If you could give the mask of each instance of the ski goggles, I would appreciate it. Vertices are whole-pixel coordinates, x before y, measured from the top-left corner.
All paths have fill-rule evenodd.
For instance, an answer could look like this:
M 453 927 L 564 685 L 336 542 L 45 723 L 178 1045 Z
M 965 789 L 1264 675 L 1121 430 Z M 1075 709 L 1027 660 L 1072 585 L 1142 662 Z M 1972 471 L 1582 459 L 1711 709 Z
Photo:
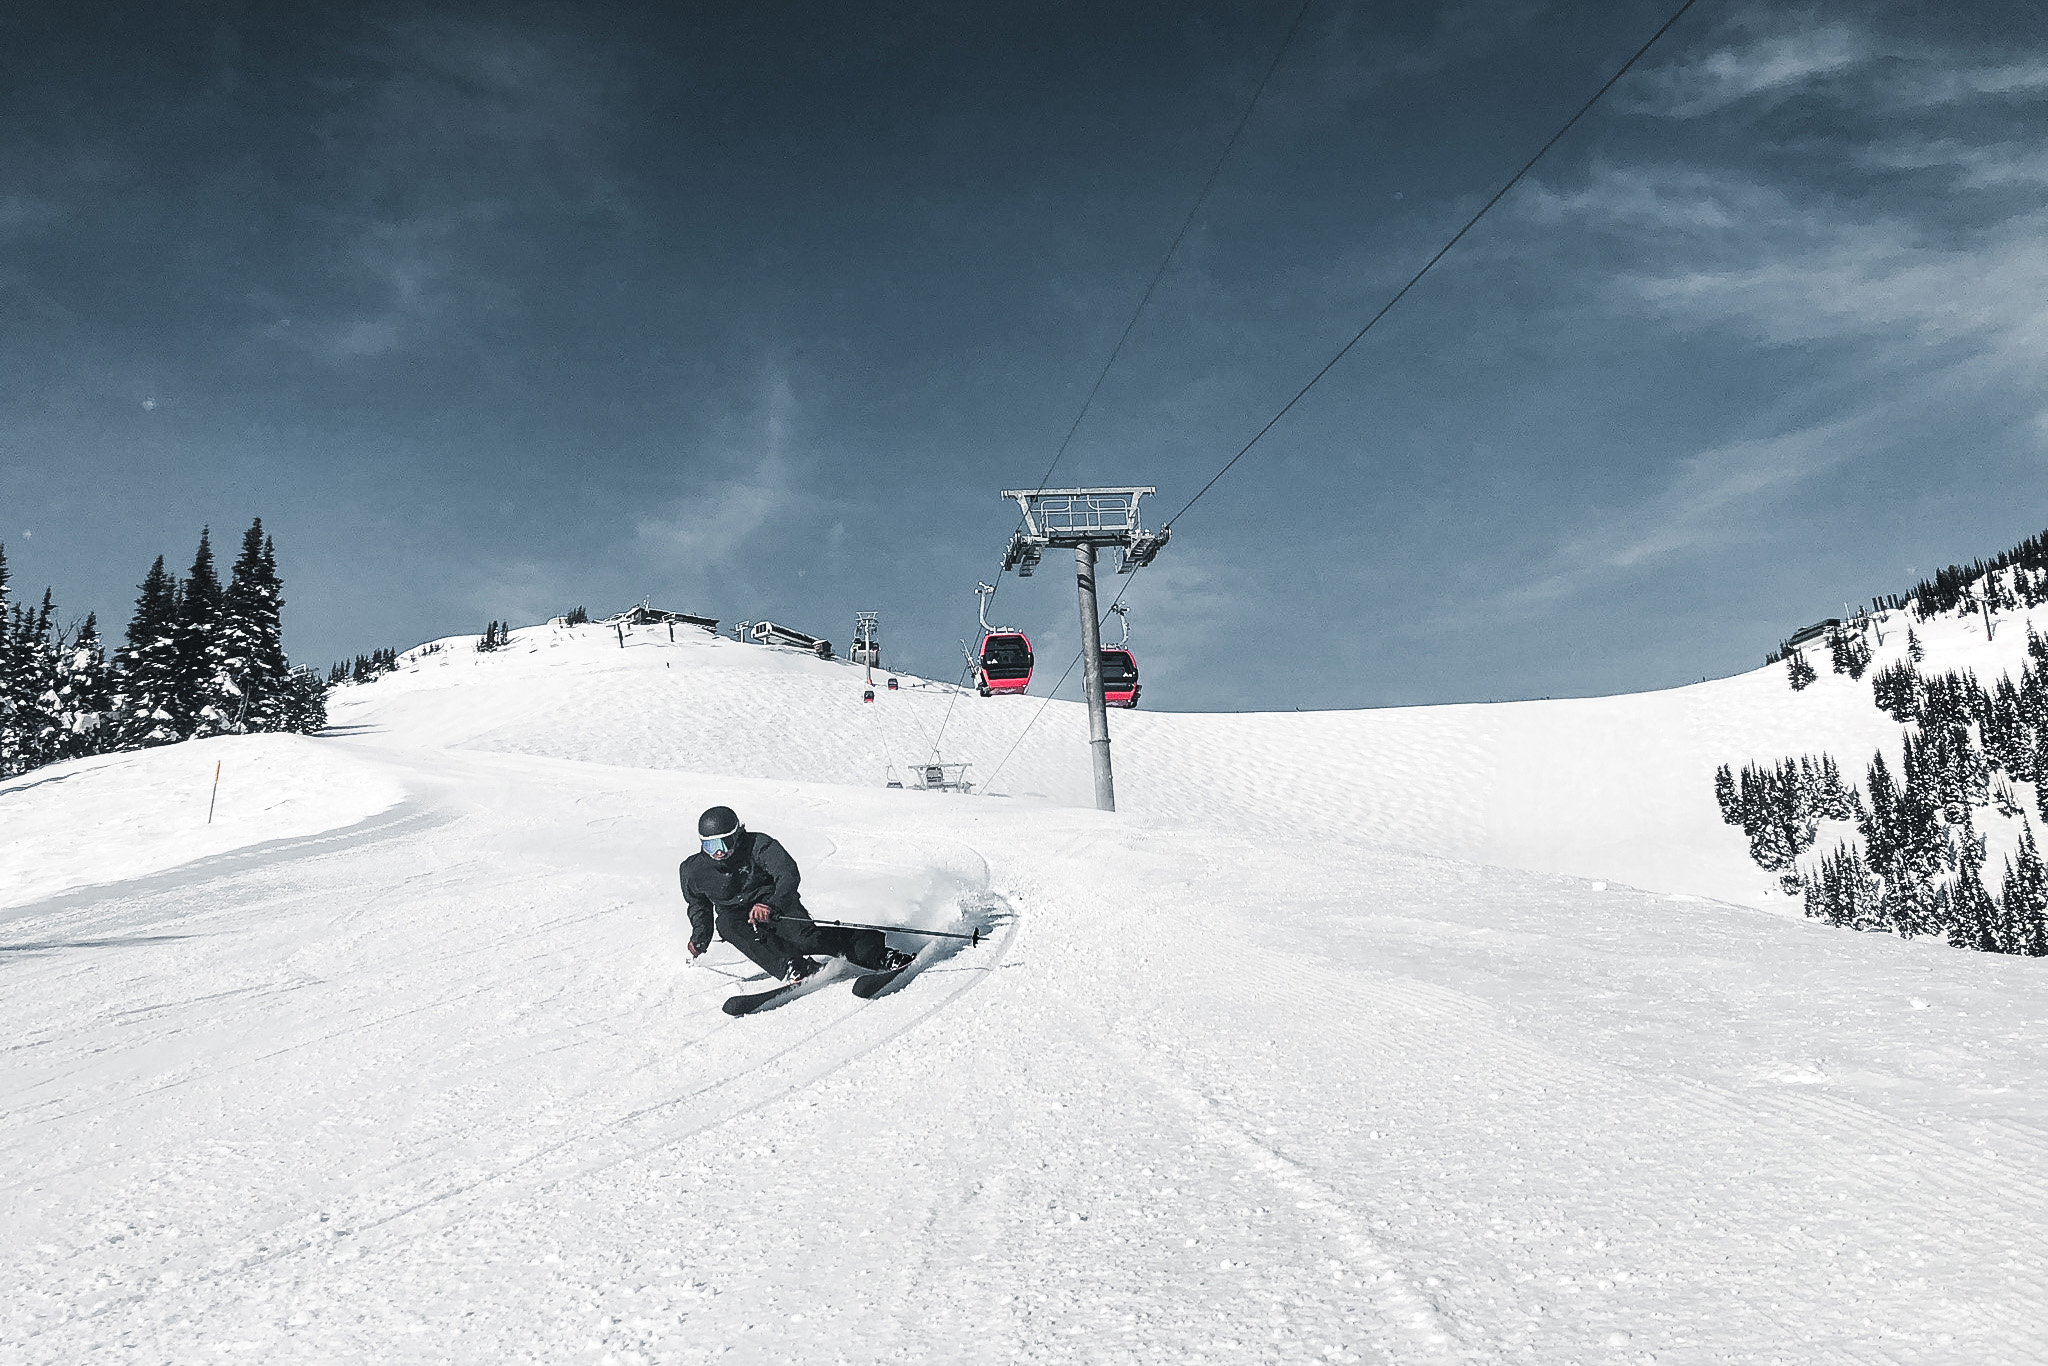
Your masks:
M 723 835 L 702 838 L 700 842 L 703 852 L 716 860 L 725 858 L 734 850 L 740 832 L 736 829 Z

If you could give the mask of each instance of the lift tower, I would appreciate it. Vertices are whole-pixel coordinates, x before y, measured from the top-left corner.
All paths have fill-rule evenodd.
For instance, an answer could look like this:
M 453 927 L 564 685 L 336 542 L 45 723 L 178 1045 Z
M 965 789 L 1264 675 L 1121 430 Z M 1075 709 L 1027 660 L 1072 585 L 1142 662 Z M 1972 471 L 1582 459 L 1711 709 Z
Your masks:
M 881 663 L 879 640 L 879 611 L 857 611 L 854 638 L 851 654 L 854 663 L 870 667 L 879 667 Z
M 1084 690 L 1088 708 L 1096 806 L 1113 812 L 1115 803 L 1106 707 L 1102 690 L 1100 625 L 1095 583 L 1097 549 L 1114 546 L 1121 553 L 1117 573 L 1127 573 L 1151 563 L 1168 539 L 1169 529 L 1147 533 L 1139 521 L 1139 500 L 1157 490 L 1152 487 L 1004 490 L 1000 497 L 1018 502 L 1023 522 L 1006 549 L 1002 569 L 1016 568 L 1021 578 L 1030 576 L 1048 547 L 1071 547 L 1075 550 L 1085 672 Z

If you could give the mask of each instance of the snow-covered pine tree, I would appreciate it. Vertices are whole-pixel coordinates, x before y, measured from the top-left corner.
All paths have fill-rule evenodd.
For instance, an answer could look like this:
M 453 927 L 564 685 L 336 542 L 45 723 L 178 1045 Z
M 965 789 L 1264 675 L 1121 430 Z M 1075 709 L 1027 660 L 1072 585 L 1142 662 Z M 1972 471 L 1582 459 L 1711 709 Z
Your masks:
M 280 700 L 277 729 L 306 734 L 321 730 L 327 722 L 326 703 L 327 686 L 310 667 L 291 670 L 287 676 Z
M 5 556 L 4 545 L 0 545 L 0 779 L 21 771 L 19 765 L 20 739 L 18 730 L 21 707 L 18 694 L 17 678 L 19 670 L 15 659 L 8 601 L 10 578 Z
M 210 545 L 210 528 L 203 528 L 194 561 L 180 591 L 176 634 L 178 691 L 174 711 L 182 737 L 217 735 L 232 729 L 234 697 L 227 689 L 219 632 L 223 595 Z
M 275 571 L 274 548 L 257 518 L 246 531 L 223 597 L 220 637 L 222 646 L 222 692 L 233 701 L 232 729 L 248 732 L 294 729 L 285 723 L 290 667 L 281 644 L 281 586 Z
M 2021 775 L 2032 772 L 2032 739 L 2024 718 L 2018 689 L 2009 674 L 2001 676 L 1991 693 L 1987 716 L 1981 730 L 1981 739 L 1987 759 L 1992 767 L 2022 781 L 2029 780 Z
M 60 757 L 63 729 L 59 713 L 57 641 L 54 636 L 55 609 L 50 591 L 46 589 L 38 609 L 14 609 L 11 626 L 14 691 L 16 697 L 17 771 L 33 769 Z
M 1729 764 L 1723 764 L 1717 768 L 1715 776 L 1715 794 L 1717 803 L 1725 823 L 1738 826 L 1742 825 L 1742 811 L 1732 770 Z
M 1804 881 L 1807 890 L 1806 915 L 1826 919 L 1829 923 L 1861 929 L 1883 928 L 1876 883 L 1863 859 L 1853 846 L 1844 843 L 1823 860 L 1817 873 Z
M 2017 857 L 2007 861 L 2002 889 L 2001 909 L 2010 943 L 2006 951 L 2033 957 L 2048 956 L 2048 866 L 2044 866 L 2030 825 L 2023 825 Z
M 1794 650 L 1787 657 L 1787 666 L 1790 685 L 1795 692 L 1801 691 L 1817 679 L 1817 674 L 1813 667 L 1807 660 L 1802 650 Z
M 1871 649 L 1860 628 L 1854 625 L 1836 625 L 1828 629 L 1827 640 L 1831 656 L 1831 667 L 1834 672 L 1846 674 L 1853 679 L 1860 679 L 1872 658 Z
M 90 613 L 72 641 L 61 652 L 58 676 L 59 713 L 64 732 L 59 758 L 74 758 L 101 752 L 105 744 L 112 683 L 97 627 L 96 615 Z
M 117 671 L 111 714 L 111 748 L 124 749 L 171 743 L 181 739 L 175 709 L 178 685 L 178 588 L 159 555 L 146 576 L 122 646 L 116 653 Z
M 1923 662 L 1925 655 L 1924 648 L 1912 626 L 1909 625 L 1907 635 L 1907 657 L 1914 665 Z
M 1955 947 L 1995 953 L 1999 947 L 1994 931 L 1997 909 L 1983 886 L 1977 867 L 1966 860 L 1948 890 L 1948 942 Z
M 1863 835 L 1869 863 L 1874 868 L 1882 869 L 1891 864 L 1900 847 L 1898 828 L 1899 788 L 1892 778 L 1882 752 L 1878 751 L 1866 773 L 1867 802 L 1858 817 L 1859 832 Z
M 1920 677 L 1909 660 L 1901 660 L 1873 674 L 1873 699 L 1877 707 L 1891 716 L 1894 721 L 1904 724 L 1917 719 L 1922 703 L 1922 686 Z
M 1838 764 L 1831 754 L 1824 753 L 1820 756 L 1817 771 L 1816 813 L 1825 819 L 1852 821 L 1858 814 L 1853 792 L 1843 781 Z

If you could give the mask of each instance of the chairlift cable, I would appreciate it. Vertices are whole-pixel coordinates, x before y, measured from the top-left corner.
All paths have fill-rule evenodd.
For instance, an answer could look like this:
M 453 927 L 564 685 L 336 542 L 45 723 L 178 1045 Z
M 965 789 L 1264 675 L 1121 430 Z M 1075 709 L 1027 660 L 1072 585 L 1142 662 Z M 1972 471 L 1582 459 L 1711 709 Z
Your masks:
M 1037 487 L 1038 493 L 1044 491 L 1134 330 L 1197 215 L 1204 206 L 1230 156 L 1314 1 L 1304 0 L 1281 41 L 1202 186 L 1152 276 Z M 1017 531 L 1025 524 L 1021 512 Z
M 964 692 L 967 679 L 971 670 L 971 665 L 963 665 L 959 683 L 955 687 L 936 737 L 933 741 L 929 762 L 939 762 L 939 746 L 945 730 L 949 724 L 951 715 L 960 695 Z
M 1043 492 L 1132 333 L 1196 217 L 1206 202 L 1221 172 L 1314 0 L 1304 0 L 1246 105 L 1210 172 L 1143 293 L 1040 482 L 1038 491 Z
M 982 780 L 982 790 L 985 795 L 990 794 L 996 777 L 1002 770 L 1022 740 L 1056 698 L 1058 691 L 1083 656 L 1078 650 L 1037 711 L 1020 731 L 1010 747 L 988 778 Z
M 1628 59 L 1462 227 L 1443 245 L 1303 387 L 1162 526 L 1167 529 L 1190 509 L 1344 358 L 1346 354 L 1450 251 L 1588 113 L 1693 6 L 1697 0 L 1685 0 Z M 983 785 L 984 792 L 990 791 L 997 776 L 1045 710 L 1082 656 L 1078 651 L 1037 713 L 1027 723 Z M 1146 566 L 1135 566 L 1111 606 L 1120 604 L 1138 575 Z
M 1640 59 L 1692 8 L 1696 0 L 1684 0 L 1667 20 L 1465 223 L 1279 411 L 1193 496 L 1165 524 L 1169 529 L 1313 389 L 1489 211 L 1495 207 Z

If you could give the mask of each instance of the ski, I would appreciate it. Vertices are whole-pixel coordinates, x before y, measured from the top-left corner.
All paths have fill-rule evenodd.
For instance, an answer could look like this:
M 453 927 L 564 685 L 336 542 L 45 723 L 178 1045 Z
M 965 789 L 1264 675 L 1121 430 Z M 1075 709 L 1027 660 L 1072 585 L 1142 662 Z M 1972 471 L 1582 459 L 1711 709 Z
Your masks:
M 800 989 L 805 983 L 800 982 L 780 985 L 765 992 L 735 995 L 727 999 L 722 1006 L 723 1012 L 729 1016 L 738 1017 L 745 1016 L 778 1003 Z
M 815 977 L 796 983 L 784 983 L 765 991 L 732 996 L 723 1003 L 722 1009 L 728 1016 L 741 1017 L 775 1006 L 817 982 Z M 852 979 L 852 993 L 860 999 L 869 999 L 886 991 L 901 978 L 919 965 L 913 962 L 896 968 L 863 974 Z
M 860 999 L 870 999 L 888 990 L 905 974 L 918 965 L 914 962 L 883 971 L 864 974 L 855 978 L 852 984 L 852 993 Z
M 798 981 L 781 983 L 765 991 L 736 995 L 727 999 L 720 1008 L 729 1016 L 740 1017 L 773 1007 L 810 989 L 821 987 L 842 976 L 836 964 L 821 965 L 818 971 Z

